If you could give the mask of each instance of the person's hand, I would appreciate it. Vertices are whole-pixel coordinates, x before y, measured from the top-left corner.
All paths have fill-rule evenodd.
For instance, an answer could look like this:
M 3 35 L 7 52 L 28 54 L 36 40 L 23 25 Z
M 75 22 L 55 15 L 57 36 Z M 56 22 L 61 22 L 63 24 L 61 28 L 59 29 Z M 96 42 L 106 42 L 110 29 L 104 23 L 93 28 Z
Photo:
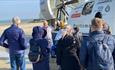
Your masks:
M 8 48 L 9 48 L 8 44 L 4 43 L 3 42 L 3 47 Z

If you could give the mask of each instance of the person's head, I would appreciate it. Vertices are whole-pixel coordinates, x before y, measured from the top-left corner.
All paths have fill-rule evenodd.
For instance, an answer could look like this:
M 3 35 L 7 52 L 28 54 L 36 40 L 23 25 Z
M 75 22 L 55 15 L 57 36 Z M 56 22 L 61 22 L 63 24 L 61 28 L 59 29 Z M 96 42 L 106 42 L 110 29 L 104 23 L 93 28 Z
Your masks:
M 108 30 L 109 28 L 108 24 L 103 20 L 104 21 L 103 30 Z
M 72 35 L 74 31 L 72 27 L 73 26 L 67 25 L 65 27 L 67 36 L 68 35 Z
M 103 31 L 104 23 L 104 21 L 102 19 L 98 18 L 94 18 L 91 22 L 91 32 L 94 31 Z
M 38 38 L 42 38 L 44 34 L 44 32 L 43 28 L 39 26 L 36 26 L 33 28 L 32 37 L 37 39 Z
M 21 19 L 17 16 L 12 18 L 12 23 L 17 25 L 17 26 L 21 23 Z
M 60 21 L 60 25 L 61 29 L 64 29 L 65 25 L 64 21 Z
M 58 19 L 57 24 L 58 28 L 60 25 L 60 21 Z
M 76 26 L 74 28 L 75 33 L 78 32 L 79 32 L 79 28 L 80 27 Z
M 43 26 L 47 27 L 48 25 L 48 23 L 45 19 L 43 22 Z
M 102 13 L 101 12 L 97 12 L 95 15 L 95 18 L 102 18 Z
M 111 29 L 108 24 L 105 23 L 103 27 L 103 29 L 104 33 L 109 34 L 111 34 Z M 104 22 L 105 22 L 105 21 L 104 20 Z

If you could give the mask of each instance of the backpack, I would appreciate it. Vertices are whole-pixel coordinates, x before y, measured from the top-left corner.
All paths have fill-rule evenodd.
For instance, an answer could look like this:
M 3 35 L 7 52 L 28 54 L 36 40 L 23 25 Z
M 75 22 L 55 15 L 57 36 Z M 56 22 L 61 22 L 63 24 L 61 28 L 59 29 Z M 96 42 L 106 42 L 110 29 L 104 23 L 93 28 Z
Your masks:
M 115 65 L 113 64 L 113 60 L 112 53 L 108 45 L 107 46 L 107 41 L 109 37 L 106 35 L 105 35 L 103 39 L 104 40 L 95 40 L 92 36 L 90 39 L 90 51 L 92 51 L 88 54 L 92 56 L 90 57 L 91 59 L 90 60 L 92 64 L 93 62 L 92 67 L 93 68 L 97 68 L 94 70 L 113 70 L 111 66 Z
M 43 61 L 45 59 L 45 55 L 44 57 L 43 52 L 41 47 L 37 42 L 37 40 L 31 39 L 30 42 L 30 48 L 28 56 L 30 62 L 35 63 Z

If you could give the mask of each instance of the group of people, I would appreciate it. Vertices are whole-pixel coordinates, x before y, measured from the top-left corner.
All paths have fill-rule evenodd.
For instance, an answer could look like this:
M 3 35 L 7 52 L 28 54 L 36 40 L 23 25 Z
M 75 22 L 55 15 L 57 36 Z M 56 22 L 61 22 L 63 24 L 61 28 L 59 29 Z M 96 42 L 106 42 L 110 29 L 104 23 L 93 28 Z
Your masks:
M 56 61 L 59 70 L 114 70 L 115 54 L 115 40 L 111 33 L 109 25 L 102 19 L 102 16 L 100 12 L 98 12 L 93 19 L 92 19 L 88 37 L 84 38 L 82 34 L 77 26 L 73 28 L 73 27 L 67 24 L 68 25 L 64 25 L 62 21 L 58 22 L 58 26 L 61 25 L 61 27 L 60 28 L 56 28 L 59 30 L 55 37 L 55 45 L 53 42 L 52 35 L 52 31 L 54 30 L 52 27 L 48 26 L 48 22 L 47 21 L 43 21 L 43 27 L 39 26 L 37 26 L 33 27 L 32 38 L 29 43 L 30 43 L 30 47 L 34 45 L 42 47 L 41 52 L 42 56 L 46 58 L 43 61 L 32 63 L 33 67 L 33 70 L 50 70 L 49 60 L 51 51 L 52 51 L 52 46 L 56 46 L 55 50 L 56 56 Z M 20 28 L 19 27 L 19 23 L 20 25 L 21 21 L 19 17 L 14 17 L 12 20 L 13 24 L 8 28 L 4 31 L 0 38 L 0 45 L 6 48 L 9 48 L 10 58 L 11 70 L 26 70 L 25 61 L 24 54 L 25 56 L 25 49 L 29 48 L 29 45 L 27 45 L 27 42 L 25 38 L 25 34 L 23 30 Z M 32 41 L 33 40 L 35 41 Z
M 12 19 L 12 23 L 10 27 L 6 29 L 5 29 L 0 38 L 0 46 L 4 47 L 9 49 L 10 62 L 11 70 L 26 70 L 25 54 L 25 50 L 29 48 L 31 47 L 29 46 L 33 46 L 33 43 L 31 43 L 31 38 L 29 44 L 28 43 L 28 42 L 25 35 L 24 31 L 19 26 L 21 22 L 21 19 L 19 17 L 15 17 L 13 18 Z M 44 21 L 43 24 L 42 28 L 41 26 L 37 26 L 33 27 L 32 35 L 32 39 L 37 41 L 34 43 L 39 43 L 39 47 L 40 46 L 42 47 L 42 51 L 43 55 L 47 58 L 45 60 L 39 63 L 32 63 L 33 65 L 33 70 L 50 70 L 49 65 L 49 55 L 51 48 L 53 44 L 52 35 L 51 33 L 52 29 L 49 25 L 48 27 L 48 22 L 46 21 Z M 47 49 L 47 51 L 44 50 Z M 30 51 L 31 53 L 31 50 Z
M 56 53 L 57 57 L 57 63 L 60 70 L 114 70 L 115 54 L 115 40 L 111 33 L 111 31 L 109 25 L 105 22 L 107 21 L 103 20 L 101 12 L 97 12 L 95 16 L 91 21 L 91 24 L 89 32 L 89 36 L 86 37 L 81 35 L 81 33 L 79 33 L 79 29 L 76 28 L 73 29 L 72 27 L 67 25 L 65 28 L 65 32 L 63 32 L 63 34 L 61 38 L 59 40 L 57 44 L 57 49 Z M 76 31 L 77 31 L 77 33 L 75 36 Z M 76 30 L 74 29 L 78 29 Z

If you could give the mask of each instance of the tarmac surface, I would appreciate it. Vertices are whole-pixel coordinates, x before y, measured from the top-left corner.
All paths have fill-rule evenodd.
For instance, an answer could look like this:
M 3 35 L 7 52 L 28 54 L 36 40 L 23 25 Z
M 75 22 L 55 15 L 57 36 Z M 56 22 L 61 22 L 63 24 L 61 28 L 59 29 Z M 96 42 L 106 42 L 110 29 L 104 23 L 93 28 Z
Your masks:
M 11 70 L 10 67 L 10 63 L 9 58 L 0 58 L 0 70 Z M 50 59 L 50 66 L 51 70 L 59 70 L 57 68 L 56 61 L 55 63 L 56 59 L 55 58 L 51 58 L 53 59 Z M 30 61 L 29 63 L 29 61 L 26 57 L 26 69 L 28 70 L 32 70 L 32 65 Z
M 6 49 L 0 46 L 0 70 L 11 70 L 10 67 L 10 62 L 9 58 L 8 49 Z M 50 66 L 51 70 L 59 70 L 57 68 L 56 59 L 57 58 L 50 58 Z M 28 59 L 28 55 L 27 57 L 28 52 L 28 48 L 26 51 L 25 57 L 26 61 L 26 66 L 27 70 L 32 70 L 32 64 Z

